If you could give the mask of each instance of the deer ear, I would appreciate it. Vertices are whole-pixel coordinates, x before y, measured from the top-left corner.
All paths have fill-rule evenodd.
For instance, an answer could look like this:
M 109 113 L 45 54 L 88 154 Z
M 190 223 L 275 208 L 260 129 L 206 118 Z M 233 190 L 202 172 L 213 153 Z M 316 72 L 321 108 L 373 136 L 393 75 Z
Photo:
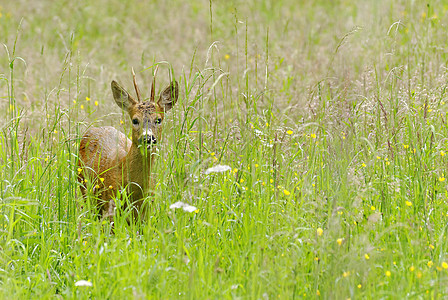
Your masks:
M 113 94 L 114 99 L 117 105 L 122 109 L 128 111 L 128 110 L 131 105 L 135 105 L 137 103 L 129 94 L 126 90 L 119 85 L 116 81 L 112 81 L 111 83 L 111 87 Z
M 157 102 L 159 106 L 160 107 L 166 112 L 170 110 L 174 105 L 176 102 L 178 98 L 179 92 L 178 83 L 174 80 L 160 95 L 158 102 Z

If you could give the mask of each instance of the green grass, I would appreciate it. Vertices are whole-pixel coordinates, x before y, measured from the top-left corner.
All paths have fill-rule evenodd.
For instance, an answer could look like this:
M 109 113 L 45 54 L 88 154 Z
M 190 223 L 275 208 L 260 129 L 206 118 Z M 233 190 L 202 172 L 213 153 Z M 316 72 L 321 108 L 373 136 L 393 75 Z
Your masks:
M 217 1 L 123 2 L 115 1 L 10 1 L 0 5 L 0 40 L 4 45 L 0 59 L 0 298 L 162 298 L 217 299 L 228 298 L 268 299 L 311 298 L 447 298 L 448 264 L 447 222 L 448 218 L 448 150 L 447 39 L 448 6 L 442 1 L 359 1 Z M 157 179 L 148 219 L 128 225 L 125 210 L 118 209 L 114 234 L 110 234 L 110 224 L 99 221 L 89 199 L 82 199 L 77 182 L 77 149 L 80 137 L 88 126 L 112 125 L 129 134 L 129 121 L 113 103 L 109 85 L 111 80 L 119 80 L 128 90 L 132 90 L 131 66 L 137 71 L 144 96 L 148 98 L 152 71 L 158 63 L 157 91 L 168 84 L 170 69 L 181 87 L 180 99 L 167 118 L 154 174 Z M 169 207 L 178 200 L 198 207 L 193 214 Z M 231 171 L 206 175 L 204 170 L 219 164 L 231 166 Z M 92 287 L 74 285 L 80 280 L 91 281 Z

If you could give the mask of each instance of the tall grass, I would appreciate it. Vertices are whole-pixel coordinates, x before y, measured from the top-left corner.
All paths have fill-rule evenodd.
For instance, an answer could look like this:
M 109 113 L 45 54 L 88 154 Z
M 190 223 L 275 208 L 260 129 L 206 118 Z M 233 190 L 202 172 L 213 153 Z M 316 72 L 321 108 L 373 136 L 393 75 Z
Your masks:
M 445 298 L 448 267 L 446 229 L 448 215 L 447 170 L 446 24 L 448 7 L 442 2 L 400 1 L 316 1 L 300 3 L 286 0 L 270 2 L 182 2 L 158 3 L 106 1 L 66 3 L 16 1 L 0 6 L 0 32 L 5 51 L 0 57 L 0 85 L 2 125 L 0 135 L 0 298 L 7 298 L 242 298 Z M 157 178 L 148 218 L 128 225 L 125 211 L 119 204 L 113 235 L 109 223 L 98 219 L 90 198 L 82 199 L 77 182 L 77 150 L 80 137 L 88 126 L 112 125 L 129 134 L 129 120 L 112 104 L 109 82 L 116 78 L 131 90 L 130 67 L 139 70 L 139 81 L 149 83 L 155 64 L 160 70 L 157 80 L 159 90 L 173 77 L 182 84 L 180 100 L 167 118 L 153 176 Z M 169 207 L 178 200 L 197 207 L 193 213 Z M 229 172 L 205 174 L 207 169 L 218 164 L 231 166 Z M 90 282 L 92 286 L 76 286 L 83 280 Z

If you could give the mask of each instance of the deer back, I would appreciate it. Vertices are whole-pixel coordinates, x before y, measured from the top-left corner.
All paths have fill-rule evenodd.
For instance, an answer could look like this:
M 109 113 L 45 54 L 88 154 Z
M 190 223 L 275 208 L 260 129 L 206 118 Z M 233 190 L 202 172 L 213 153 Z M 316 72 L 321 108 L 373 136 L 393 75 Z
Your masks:
M 121 178 L 120 163 L 126 156 L 130 149 L 132 142 L 123 133 L 110 126 L 105 127 L 93 127 L 88 130 L 81 139 L 79 153 L 80 167 L 84 168 L 84 172 L 79 175 L 85 179 L 87 177 L 95 183 L 99 177 L 105 179 L 101 182 L 106 186 L 116 186 L 118 177 Z

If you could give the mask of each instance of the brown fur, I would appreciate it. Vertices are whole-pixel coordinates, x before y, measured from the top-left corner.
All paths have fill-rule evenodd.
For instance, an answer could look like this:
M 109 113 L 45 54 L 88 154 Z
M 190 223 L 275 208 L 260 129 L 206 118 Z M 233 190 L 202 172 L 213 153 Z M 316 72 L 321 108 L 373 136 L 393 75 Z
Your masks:
M 86 183 L 90 182 L 94 192 L 98 199 L 98 205 L 104 218 L 108 218 L 112 223 L 115 209 L 115 200 L 117 193 L 125 189 L 130 198 L 133 211 L 133 218 L 137 217 L 139 212 L 145 215 L 145 207 L 141 205 L 152 184 L 151 175 L 151 168 L 154 158 L 155 144 L 148 148 L 142 140 L 145 130 L 152 133 L 151 137 L 160 140 L 162 124 L 158 121 L 163 121 L 165 112 L 169 110 L 176 103 L 178 96 L 178 85 L 175 81 L 162 92 L 156 104 L 153 98 L 145 102 L 138 102 L 116 82 L 112 81 L 111 85 L 115 101 L 119 107 L 128 112 L 131 120 L 138 119 L 138 125 L 132 123 L 132 142 L 124 134 L 112 127 L 89 128 L 81 139 L 79 151 L 79 164 L 80 171 L 78 176 L 83 196 L 86 196 L 88 187 Z

